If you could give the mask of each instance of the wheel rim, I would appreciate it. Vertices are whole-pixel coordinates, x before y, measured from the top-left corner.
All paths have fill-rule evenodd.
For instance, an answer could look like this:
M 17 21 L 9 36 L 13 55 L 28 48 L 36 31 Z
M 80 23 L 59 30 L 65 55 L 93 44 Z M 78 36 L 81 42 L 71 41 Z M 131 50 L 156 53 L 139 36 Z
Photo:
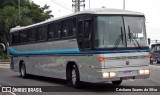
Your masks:
M 76 72 L 73 68 L 72 73 L 72 82 L 74 86 L 76 83 Z
M 157 62 L 157 60 L 153 61 L 153 64 L 156 64 Z
M 22 65 L 21 70 L 21 75 L 24 76 L 25 74 L 24 65 Z

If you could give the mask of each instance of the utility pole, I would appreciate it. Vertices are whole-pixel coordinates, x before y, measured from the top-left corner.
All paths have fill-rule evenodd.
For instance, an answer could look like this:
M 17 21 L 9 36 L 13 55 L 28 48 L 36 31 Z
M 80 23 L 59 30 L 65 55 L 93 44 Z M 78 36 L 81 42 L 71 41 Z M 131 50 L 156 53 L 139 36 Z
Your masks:
M 123 10 L 125 10 L 125 0 L 123 0 Z
M 72 7 L 74 11 L 75 12 L 79 12 L 81 9 L 81 7 L 82 5 L 84 10 L 85 6 L 85 0 L 72 0 Z
M 80 10 L 80 0 L 78 0 L 78 6 L 77 7 L 79 12 Z
M 89 1 L 89 10 L 90 8 L 90 0 Z

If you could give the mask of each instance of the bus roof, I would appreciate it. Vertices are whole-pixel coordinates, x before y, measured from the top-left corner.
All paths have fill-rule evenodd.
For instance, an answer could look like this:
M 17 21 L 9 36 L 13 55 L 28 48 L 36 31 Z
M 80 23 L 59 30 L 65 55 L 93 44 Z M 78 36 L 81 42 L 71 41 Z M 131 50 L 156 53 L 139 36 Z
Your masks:
M 131 11 L 119 9 L 113 9 L 102 8 L 98 9 L 94 9 L 86 10 L 75 13 L 65 16 L 59 18 L 55 18 L 51 19 L 38 23 L 26 26 L 20 27 L 11 28 L 10 31 L 11 32 L 12 32 L 25 29 L 39 25 L 40 25 L 50 22 L 62 19 L 69 17 L 70 17 L 82 14 L 105 14 L 118 15 L 116 14 L 121 15 L 135 15 L 144 16 L 144 14 L 143 13 Z

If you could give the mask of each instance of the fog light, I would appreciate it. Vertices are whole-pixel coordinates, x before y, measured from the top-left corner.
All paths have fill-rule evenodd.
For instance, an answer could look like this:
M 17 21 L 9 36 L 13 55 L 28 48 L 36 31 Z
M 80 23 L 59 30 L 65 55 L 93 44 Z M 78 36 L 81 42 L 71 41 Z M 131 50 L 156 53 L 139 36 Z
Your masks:
M 143 70 L 139 70 L 139 74 L 145 74 L 145 71 Z
M 150 70 L 144 70 L 145 75 L 146 74 L 150 74 Z
M 109 77 L 109 73 L 107 72 L 108 73 L 103 73 L 103 76 L 104 78 Z
M 114 72 L 110 72 L 110 77 L 115 77 L 116 75 L 116 73 Z

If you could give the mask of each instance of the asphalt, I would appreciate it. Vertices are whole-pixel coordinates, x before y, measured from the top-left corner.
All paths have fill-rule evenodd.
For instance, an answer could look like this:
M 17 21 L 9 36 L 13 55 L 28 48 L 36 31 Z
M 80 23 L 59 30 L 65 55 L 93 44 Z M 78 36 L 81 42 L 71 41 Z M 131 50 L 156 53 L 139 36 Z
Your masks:
M 46 92 L 38 93 L 2 93 L 1 91 L 0 95 L 107 95 L 105 94 L 110 95 L 160 95 L 160 92 L 108 92 L 108 90 L 106 90 L 112 86 L 111 83 L 101 84 L 97 84 L 83 83 L 87 85 L 86 87 L 79 89 L 75 89 L 71 87 L 67 87 L 66 85 L 66 81 L 64 80 L 56 79 L 52 78 L 48 78 L 39 76 L 30 76 L 29 78 L 25 79 L 23 79 L 20 77 L 18 72 L 14 72 L 9 69 L 9 64 L 0 64 L 0 85 L 5 86 L 47 86 L 54 87 L 56 88 L 61 87 L 65 89 L 65 91 Z M 152 72 L 150 78 L 146 79 L 132 80 L 127 80 L 123 81 L 122 85 L 119 87 L 132 86 L 160 86 L 160 75 L 159 77 L 160 71 L 160 64 L 153 64 L 155 65 L 150 65 Z M 96 92 L 97 89 L 101 89 L 101 92 Z

